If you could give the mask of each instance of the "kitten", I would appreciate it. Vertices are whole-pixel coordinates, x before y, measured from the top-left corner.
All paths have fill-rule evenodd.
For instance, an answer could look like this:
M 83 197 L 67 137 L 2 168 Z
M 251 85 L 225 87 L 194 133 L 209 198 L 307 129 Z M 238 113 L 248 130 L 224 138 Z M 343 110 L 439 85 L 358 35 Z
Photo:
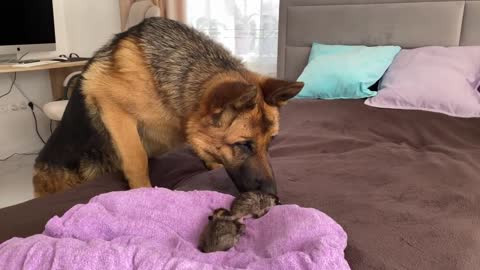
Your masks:
M 272 207 L 280 204 L 279 198 L 276 195 L 259 191 L 252 191 L 248 192 L 242 193 L 232 202 L 231 209 L 231 215 L 233 220 L 237 220 L 242 223 L 244 218 L 251 218 L 249 217 L 257 218 L 261 217 L 267 213 L 270 209 Z
M 240 237 L 244 230 L 245 226 L 236 220 L 233 220 L 229 211 L 223 208 L 219 208 L 214 211 L 213 215 L 208 217 L 209 218 L 209 222 L 200 237 L 199 249 L 203 252 L 207 253 L 211 252 L 220 251 L 226 251 L 233 247 L 238 241 Z

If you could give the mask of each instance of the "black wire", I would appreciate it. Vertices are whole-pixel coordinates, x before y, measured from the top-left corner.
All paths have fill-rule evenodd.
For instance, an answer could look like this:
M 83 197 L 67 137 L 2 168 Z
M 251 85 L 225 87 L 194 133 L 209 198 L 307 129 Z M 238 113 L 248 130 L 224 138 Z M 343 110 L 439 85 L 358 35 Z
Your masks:
M 9 89 L 6 93 L 1 95 L 0 98 L 2 98 L 8 95 L 12 92 L 14 84 L 15 84 L 17 74 L 15 71 L 14 76 L 14 77 Z
M 49 129 L 50 127 L 51 136 L 53 133 L 53 127 L 52 129 L 53 120 L 50 120 Z
M 29 102 L 29 106 L 31 110 L 34 120 L 36 133 L 40 140 L 45 144 L 46 144 L 45 140 L 42 137 L 39 132 L 37 119 L 34 110 L 34 106 L 35 104 L 31 101 L 30 101 L 28 97 L 25 96 L 22 91 L 20 91 Z M 17 75 L 15 71 L 14 74 L 13 79 L 8 91 L 4 94 L 0 95 L 0 99 L 10 94 L 12 91 L 16 81 Z M 21 153 L 16 153 L 11 155 L 5 159 L 0 159 L 0 161 L 4 161 L 14 156 L 15 155 L 21 155 Z M 29 52 L 27 52 L 21 56 L 18 60 L 19 61 L 26 56 Z M 53 134 L 52 129 L 52 121 L 50 121 L 50 130 Z
M 16 80 L 17 74 L 18 73 L 14 72 L 14 77 L 9 89 L 6 93 L 1 95 L 0 98 L 2 98 L 8 95 L 12 92 L 13 88 L 14 85 Z M 19 61 L 26 56 L 29 52 L 27 52 L 21 56 L 18 60 Z
M 22 60 L 22 58 L 23 58 L 28 54 L 30 53 L 28 52 L 27 52 L 21 56 L 18 60 L 18 62 Z
M 20 155 L 38 155 L 38 153 L 15 153 L 13 154 L 12 154 L 9 156 L 3 159 L 0 159 L 0 162 L 6 161 L 7 160 L 13 157 L 13 156 Z
M 34 120 L 35 126 L 35 130 L 37 134 L 37 135 L 41 141 L 45 144 L 46 144 L 46 143 L 40 134 L 38 128 L 37 119 L 33 108 L 31 108 L 31 110 Z
M 38 128 L 38 124 L 36 116 L 34 110 L 34 106 L 35 104 L 31 101 L 30 101 L 28 97 L 25 96 L 26 95 L 22 93 L 27 100 L 29 101 L 29 106 L 31 110 L 34 120 L 35 126 L 35 130 L 37 135 L 41 141 L 45 144 L 46 144 L 45 140 L 42 137 L 39 132 Z M 12 91 L 16 81 L 17 75 L 16 71 L 15 73 L 14 71 L 14 76 L 11 84 L 9 89 L 6 93 L 1 95 L 0 98 L 2 98 L 10 94 Z M 30 52 L 27 52 L 21 56 L 18 60 L 19 61 L 29 53 Z M 0 161 L 2 161 L 6 160 L 10 158 L 16 154 L 19 154 L 17 153 L 14 154 L 10 156 L 5 159 L 1 160 Z M 52 133 L 52 122 L 50 122 L 50 130 Z

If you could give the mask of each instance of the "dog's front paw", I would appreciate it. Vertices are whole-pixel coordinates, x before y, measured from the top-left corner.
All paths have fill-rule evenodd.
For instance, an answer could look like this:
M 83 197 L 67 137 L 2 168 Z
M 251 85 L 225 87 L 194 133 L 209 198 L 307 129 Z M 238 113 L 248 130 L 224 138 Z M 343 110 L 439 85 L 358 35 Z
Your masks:
M 220 168 L 224 167 L 223 166 L 222 164 L 214 162 L 206 162 L 205 164 L 208 169 L 212 170 Z

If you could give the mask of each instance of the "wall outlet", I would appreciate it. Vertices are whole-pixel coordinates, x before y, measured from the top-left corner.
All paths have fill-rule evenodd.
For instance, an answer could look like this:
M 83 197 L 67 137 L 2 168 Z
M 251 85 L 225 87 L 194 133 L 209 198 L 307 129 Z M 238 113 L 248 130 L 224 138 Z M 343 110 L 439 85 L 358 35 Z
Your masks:
M 25 102 L 21 102 L 17 104 L 10 104 L 0 105 L 0 113 L 15 112 L 25 111 L 31 109 L 27 106 L 29 105 Z
M 11 104 L 9 107 L 10 111 L 18 111 L 19 110 L 19 106 L 15 104 Z
M 21 110 L 25 110 L 29 109 L 28 104 L 25 102 L 23 102 L 19 104 L 20 111 Z

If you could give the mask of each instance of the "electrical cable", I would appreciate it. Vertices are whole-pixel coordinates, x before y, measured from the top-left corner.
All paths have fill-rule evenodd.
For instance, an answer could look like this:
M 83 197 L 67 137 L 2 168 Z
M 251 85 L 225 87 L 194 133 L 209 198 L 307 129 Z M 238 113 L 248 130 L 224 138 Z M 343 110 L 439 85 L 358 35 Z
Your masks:
M 5 158 L 1 159 L 0 158 L 0 162 L 6 161 L 15 156 L 20 155 L 37 155 L 40 153 L 14 153 L 9 156 Z
M 20 88 L 16 87 L 19 91 L 24 97 L 26 99 L 29 101 L 28 105 L 31 109 L 34 120 L 35 126 L 35 130 L 40 140 L 45 144 L 44 140 L 39 133 L 37 119 L 34 110 L 34 106 L 38 108 L 43 114 L 43 111 L 41 107 L 31 101 L 28 97 Z M 14 86 L 16 86 L 15 83 L 17 78 L 17 74 L 18 73 L 14 72 L 12 81 L 8 91 L 4 94 L 0 95 L 0 99 L 8 95 L 12 92 Z M 0 162 L 2 162 L 8 160 L 13 157 L 17 155 L 36 155 L 39 153 L 14 153 L 9 156 L 0 160 Z M 29 52 L 27 52 L 21 56 L 18 60 L 19 61 L 26 56 Z M 50 126 L 50 130 L 52 130 L 51 127 L 51 123 Z
M 44 114 L 43 109 L 38 105 L 31 100 L 25 93 L 21 88 L 19 88 L 17 84 L 14 84 L 15 87 L 27 101 L 32 102 L 34 106 Z
M 17 74 L 18 73 L 14 72 L 13 79 L 8 91 L 4 94 L 0 95 L 0 98 L 2 98 L 8 95 L 12 92 L 13 88 L 14 85 L 16 80 Z M 26 56 L 29 52 L 27 52 L 21 56 L 18 60 L 19 61 Z
M 36 115 L 34 111 L 34 106 L 38 109 L 43 113 L 44 113 L 42 108 L 38 105 L 31 101 L 31 99 L 24 93 L 22 89 L 21 89 L 16 85 L 15 84 L 17 78 L 17 74 L 18 73 L 14 72 L 13 79 L 10 86 L 8 91 L 4 94 L 0 95 L 0 99 L 8 95 L 12 92 L 14 85 L 16 88 L 27 101 L 29 102 L 28 105 L 30 108 L 34 119 L 35 129 L 36 133 L 39 138 L 45 145 L 45 141 L 40 134 L 39 130 L 38 129 L 38 121 L 36 117 Z M 18 60 L 19 61 L 20 61 L 30 52 L 27 52 L 21 56 Z M 50 122 L 50 129 L 52 132 L 52 127 Z
M 17 86 L 19 85 L 15 85 L 16 89 L 22 94 L 25 99 L 29 102 L 28 105 L 32 111 L 32 114 L 34 118 L 35 124 L 35 130 L 40 140 L 45 144 L 45 141 L 41 136 L 38 129 L 38 124 L 36 116 L 34 112 L 34 108 L 32 107 L 35 107 L 45 115 L 45 113 L 41 107 L 35 103 L 24 93 L 22 89 Z M 53 133 L 52 130 L 52 121 L 50 121 L 50 128 L 51 134 Z
M 17 55 L 13 56 L 15 57 L 7 58 L 8 59 L 3 58 L 2 61 L 4 63 L 11 63 L 13 64 L 17 62 L 18 61 L 17 59 Z
M 29 103 L 28 104 L 32 112 L 32 114 L 34 118 L 35 126 L 35 130 L 40 140 L 45 144 L 45 142 L 43 138 L 41 136 L 38 129 L 38 124 L 36 116 L 34 112 L 34 107 L 35 107 L 39 110 L 44 114 L 45 114 L 42 108 L 31 100 L 23 91 L 22 89 L 17 86 L 19 85 L 15 85 L 15 81 L 11 82 L 13 83 L 15 87 L 23 96 Z M 50 122 L 50 129 L 52 132 L 52 127 Z
M 32 102 L 29 102 L 28 105 L 30 108 L 34 119 L 35 129 L 37 135 L 41 141 L 45 144 L 46 144 L 45 140 L 42 137 L 39 132 L 38 127 L 37 119 L 34 111 L 34 106 Z
M 18 62 L 22 60 L 28 53 L 29 55 L 29 52 L 27 52 L 21 56 L 18 60 Z
M 12 92 L 14 84 L 16 80 L 16 73 L 15 71 L 13 78 L 13 79 L 8 91 L 4 94 L 0 95 L 0 98 L 2 98 L 8 95 Z

